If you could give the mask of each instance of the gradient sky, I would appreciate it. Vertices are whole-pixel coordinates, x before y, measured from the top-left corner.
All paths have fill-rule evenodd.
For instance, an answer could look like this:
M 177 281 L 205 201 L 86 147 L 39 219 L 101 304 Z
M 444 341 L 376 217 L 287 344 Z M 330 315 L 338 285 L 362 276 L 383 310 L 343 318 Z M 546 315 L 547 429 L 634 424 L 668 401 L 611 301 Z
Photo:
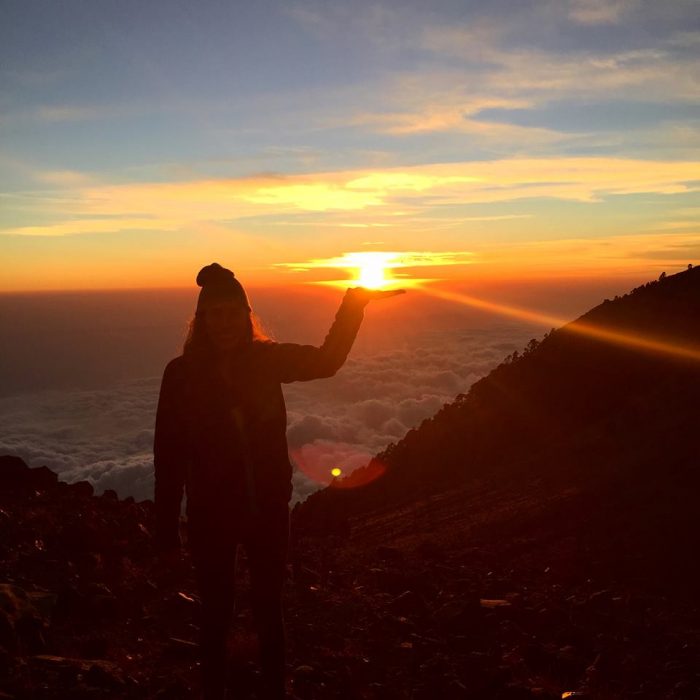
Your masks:
M 406 251 L 443 254 L 434 269 L 417 269 L 416 275 L 451 278 L 566 275 L 654 277 L 700 261 L 700 4 L 695 0 L 523 0 L 400 2 L 241 1 L 5 0 L 0 21 L 0 253 L 3 261 L 2 290 L 77 289 L 190 285 L 198 267 L 215 259 L 233 268 L 242 279 L 254 284 L 283 284 L 338 275 L 322 268 L 303 271 L 305 261 L 335 258 L 352 251 Z M 462 264 L 438 267 L 446 252 Z

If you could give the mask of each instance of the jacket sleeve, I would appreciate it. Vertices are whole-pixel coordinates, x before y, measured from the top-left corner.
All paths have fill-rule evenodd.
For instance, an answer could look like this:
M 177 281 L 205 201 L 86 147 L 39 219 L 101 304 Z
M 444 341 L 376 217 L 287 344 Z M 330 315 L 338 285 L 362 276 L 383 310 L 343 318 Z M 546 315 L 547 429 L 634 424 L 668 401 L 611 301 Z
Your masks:
M 156 532 L 156 547 L 160 552 L 180 547 L 179 528 L 181 505 L 183 495 L 188 454 L 186 443 L 186 432 L 183 425 L 181 403 L 182 390 L 181 369 L 177 359 L 168 364 L 163 376 L 157 410 L 154 442 L 155 498 Z
M 272 343 L 269 350 L 270 369 L 280 382 L 305 381 L 333 376 L 344 363 L 356 337 L 363 319 L 366 302 L 348 293 L 347 292 L 336 314 L 335 319 L 321 347 L 288 343 Z

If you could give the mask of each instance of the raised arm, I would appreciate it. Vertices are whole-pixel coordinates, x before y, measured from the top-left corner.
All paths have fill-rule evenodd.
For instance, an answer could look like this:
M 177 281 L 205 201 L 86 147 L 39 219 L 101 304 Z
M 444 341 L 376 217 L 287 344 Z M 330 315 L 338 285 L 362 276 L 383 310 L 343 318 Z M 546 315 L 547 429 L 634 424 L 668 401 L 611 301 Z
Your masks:
M 182 385 L 182 368 L 180 358 L 170 362 L 165 370 L 162 381 L 157 411 L 154 442 L 155 492 L 156 530 L 156 548 L 161 552 L 176 550 L 180 547 L 179 528 L 180 512 L 185 480 L 188 452 L 183 422 L 180 392 Z
M 335 319 L 321 347 L 288 343 L 274 343 L 268 349 L 271 370 L 281 382 L 305 381 L 333 376 L 344 363 L 353 344 L 363 319 L 365 306 L 373 299 L 383 296 L 393 296 L 401 291 L 379 293 L 361 288 L 348 289 L 336 314 Z

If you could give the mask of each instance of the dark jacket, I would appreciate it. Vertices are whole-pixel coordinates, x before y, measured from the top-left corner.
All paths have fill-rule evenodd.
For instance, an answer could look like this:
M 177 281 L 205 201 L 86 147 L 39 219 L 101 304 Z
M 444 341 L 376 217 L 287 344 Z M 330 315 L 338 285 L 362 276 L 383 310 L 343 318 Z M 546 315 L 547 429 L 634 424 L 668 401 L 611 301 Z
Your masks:
M 333 376 L 345 361 L 361 324 L 365 303 L 347 293 L 328 334 L 320 347 L 268 341 L 254 341 L 232 358 L 233 376 L 231 387 L 224 383 L 207 354 L 190 352 L 176 358 L 167 365 L 163 376 L 157 412 L 154 445 L 156 530 L 156 542 L 160 551 L 180 546 L 178 528 L 183 489 L 187 492 L 187 516 L 192 525 L 204 521 L 220 522 L 288 503 L 291 495 L 292 468 L 289 460 L 286 437 L 286 409 L 280 384 Z

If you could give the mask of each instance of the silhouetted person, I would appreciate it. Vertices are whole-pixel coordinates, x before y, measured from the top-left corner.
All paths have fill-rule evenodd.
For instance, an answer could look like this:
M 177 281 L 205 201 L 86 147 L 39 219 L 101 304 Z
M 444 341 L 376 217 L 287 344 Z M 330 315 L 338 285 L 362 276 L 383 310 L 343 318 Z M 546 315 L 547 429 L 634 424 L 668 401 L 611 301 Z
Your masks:
M 180 544 L 178 528 L 183 489 L 187 492 L 188 537 L 202 603 L 201 648 L 203 695 L 206 700 L 224 698 L 226 679 L 226 640 L 233 612 L 236 550 L 239 542 L 246 548 L 251 578 L 251 602 L 260 644 L 261 665 L 267 698 L 285 698 L 285 664 L 282 590 L 286 569 L 292 472 L 286 443 L 286 411 L 280 383 L 332 377 L 344 363 L 362 321 L 364 307 L 372 299 L 399 294 L 355 288 L 347 291 L 329 333 L 320 347 L 274 342 L 265 337 L 256 324 L 245 291 L 232 272 L 215 263 L 200 270 L 196 283 L 202 288 L 183 353 L 167 365 L 163 376 L 157 414 L 154 447 L 157 544 L 164 561 L 177 561 Z

